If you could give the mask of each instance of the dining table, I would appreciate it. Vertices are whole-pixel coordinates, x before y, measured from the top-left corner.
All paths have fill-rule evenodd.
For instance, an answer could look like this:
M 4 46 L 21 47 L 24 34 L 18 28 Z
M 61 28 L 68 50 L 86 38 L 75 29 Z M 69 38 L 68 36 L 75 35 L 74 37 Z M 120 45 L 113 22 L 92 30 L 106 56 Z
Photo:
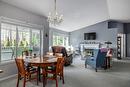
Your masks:
M 41 67 L 43 72 L 42 73 L 44 73 L 45 70 L 47 66 L 51 66 L 56 64 L 57 62 L 57 57 L 56 56 L 44 55 L 46 56 L 39 58 L 41 57 L 32 58 L 34 57 L 29 58 L 25 58 L 24 61 L 30 65 L 38 68 L 38 77 L 39 81 L 41 81 Z M 43 79 L 44 80 L 43 83 L 43 87 L 45 87 L 45 74 L 43 74 Z

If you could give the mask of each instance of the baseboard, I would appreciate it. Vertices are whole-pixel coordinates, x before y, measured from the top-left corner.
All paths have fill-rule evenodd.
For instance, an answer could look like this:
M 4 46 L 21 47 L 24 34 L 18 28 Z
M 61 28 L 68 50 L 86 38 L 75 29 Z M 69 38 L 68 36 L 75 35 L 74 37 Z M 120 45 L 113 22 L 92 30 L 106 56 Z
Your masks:
M 0 81 L 7 80 L 7 79 L 15 77 L 17 74 L 13 74 L 15 75 L 11 75 L 6 77 L 0 78 Z

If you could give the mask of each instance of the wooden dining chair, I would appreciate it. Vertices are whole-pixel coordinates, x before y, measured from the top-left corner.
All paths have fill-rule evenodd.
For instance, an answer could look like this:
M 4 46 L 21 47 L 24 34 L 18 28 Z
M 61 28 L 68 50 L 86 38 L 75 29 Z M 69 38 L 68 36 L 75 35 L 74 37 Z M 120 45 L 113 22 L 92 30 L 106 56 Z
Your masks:
M 24 56 L 26 60 L 27 56 L 31 56 L 29 57 L 32 58 L 31 55 L 32 57 L 32 50 L 24 50 L 26 51 L 22 51 L 22 56 L 24 59 Z M 38 67 L 31 66 L 30 64 L 26 63 L 25 66 L 28 70 L 29 71 L 33 72 L 34 71 L 35 72 L 37 68 Z
M 28 68 L 27 70 L 24 64 L 25 63 L 23 59 L 21 58 L 16 58 L 15 61 L 17 66 L 18 72 L 17 85 L 16 87 L 20 86 L 19 85 L 19 80 L 23 78 L 24 79 L 23 83 L 23 87 L 25 87 L 26 82 L 34 79 L 37 79 L 37 86 L 38 84 L 38 71 L 37 70 L 33 71 L 29 71 Z M 32 78 L 31 77 L 32 74 L 36 74 L 36 77 Z
M 57 59 L 56 69 L 54 70 L 49 70 L 47 69 L 44 73 L 46 72 L 46 76 L 47 74 L 46 79 L 46 84 L 48 79 L 51 80 L 55 80 L 56 82 L 56 87 L 58 87 L 58 79 L 57 78 L 59 75 L 61 80 L 62 78 L 62 82 L 64 85 L 64 58 L 62 57 L 61 59 L 61 57 Z M 47 76 L 50 74 L 52 74 L 52 77 Z
M 56 70 L 56 66 L 54 65 L 50 65 L 52 66 L 48 66 L 47 69 L 52 70 Z M 62 55 L 63 57 L 62 53 L 55 53 L 56 58 L 59 58 L 57 57 L 62 58 L 63 58 Z

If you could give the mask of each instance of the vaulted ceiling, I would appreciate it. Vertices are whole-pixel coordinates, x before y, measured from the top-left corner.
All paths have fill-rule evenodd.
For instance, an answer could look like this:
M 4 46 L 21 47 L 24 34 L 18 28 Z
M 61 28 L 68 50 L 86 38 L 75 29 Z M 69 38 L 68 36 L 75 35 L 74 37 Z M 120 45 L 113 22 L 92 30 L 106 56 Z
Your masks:
M 130 0 L 57 0 L 57 8 L 59 13 L 65 15 L 63 16 L 64 20 L 60 25 L 56 26 L 50 26 L 61 30 L 68 31 L 72 31 L 98 23 L 103 21 L 108 20 L 110 19 L 119 21 L 124 22 L 130 22 L 130 9 L 129 11 L 130 5 Z M 2 1 L 15 6 L 37 14 L 42 15 L 47 17 L 49 12 L 50 12 L 54 10 L 54 0 L 2 0 Z

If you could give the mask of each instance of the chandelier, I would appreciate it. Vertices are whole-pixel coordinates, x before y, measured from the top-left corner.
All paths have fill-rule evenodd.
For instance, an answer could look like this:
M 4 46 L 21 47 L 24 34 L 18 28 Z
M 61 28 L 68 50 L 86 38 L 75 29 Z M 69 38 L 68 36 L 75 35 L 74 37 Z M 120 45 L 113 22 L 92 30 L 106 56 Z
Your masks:
M 57 11 L 56 2 L 56 0 L 54 0 L 55 2 L 54 8 L 54 12 L 49 12 L 48 18 L 47 21 L 51 24 L 56 25 L 60 24 L 63 20 L 63 15 L 59 15 Z

